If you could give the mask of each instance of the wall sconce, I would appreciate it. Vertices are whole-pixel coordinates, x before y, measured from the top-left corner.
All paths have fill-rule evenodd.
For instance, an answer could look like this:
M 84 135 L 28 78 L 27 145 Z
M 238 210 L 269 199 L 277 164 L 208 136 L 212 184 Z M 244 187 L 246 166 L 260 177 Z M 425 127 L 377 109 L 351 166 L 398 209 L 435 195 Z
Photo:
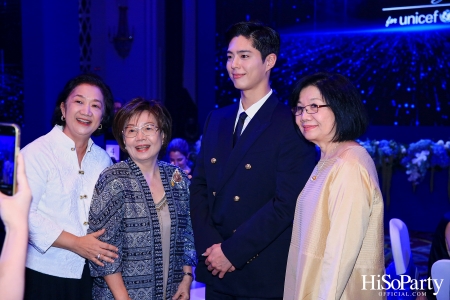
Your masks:
M 128 7 L 123 5 L 119 5 L 119 14 L 118 29 L 116 35 L 112 38 L 111 42 L 112 42 L 115 49 L 119 56 L 124 59 L 129 55 L 131 48 L 133 40 L 133 34 L 130 34 L 129 30 L 127 13 Z

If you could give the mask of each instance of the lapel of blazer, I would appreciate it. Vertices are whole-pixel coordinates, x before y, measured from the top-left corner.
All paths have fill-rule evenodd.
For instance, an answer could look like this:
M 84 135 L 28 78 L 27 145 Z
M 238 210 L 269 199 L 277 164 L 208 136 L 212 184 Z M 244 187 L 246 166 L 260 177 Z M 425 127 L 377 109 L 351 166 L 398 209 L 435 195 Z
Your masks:
M 270 124 L 273 111 L 278 103 L 277 97 L 273 94 L 272 94 L 258 111 L 247 126 L 233 149 L 232 149 L 226 164 L 222 175 L 218 182 L 217 188 L 217 192 L 221 190 L 227 181 L 233 174 L 239 163 L 251 147 L 256 140 Z M 233 130 L 229 130 L 231 133 L 230 142 L 232 143 Z M 236 113 L 234 115 L 233 122 L 235 121 Z M 228 138 L 228 132 L 226 136 Z
M 222 154 L 221 157 L 227 158 L 232 149 L 233 138 L 233 134 L 235 123 L 236 117 L 238 110 L 239 106 L 235 105 L 230 108 L 229 112 L 224 116 L 219 125 L 219 135 L 221 135 L 217 138 L 221 141 L 219 151 Z
M 220 121 L 218 128 L 218 144 L 213 147 L 218 147 L 217 151 L 216 158 L 222 162 L 226 162 L 228 159 L 230 154 L 233 149 L 232 145 L 233 141 L 233 130 L 235 123 L 236 115 L 238 110 L 238 106 L 230 107 L 229 110 L 223 117 Z M 222 177 L 224 167 L 222 167 L 217 175 L 217 181 Z M 227 162 L 220 165 L 222 166 L 226 166 Z

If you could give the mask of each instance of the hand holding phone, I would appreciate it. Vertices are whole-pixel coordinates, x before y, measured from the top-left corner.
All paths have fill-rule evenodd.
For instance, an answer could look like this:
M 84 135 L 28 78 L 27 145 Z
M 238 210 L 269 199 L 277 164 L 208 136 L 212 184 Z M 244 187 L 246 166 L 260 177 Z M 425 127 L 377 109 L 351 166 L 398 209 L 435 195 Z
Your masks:
M 16 193 L 16 172 L 17 156 L 20 150 L 20 131 L 19 127 L 15 124 L 9 123 L 0 123 L 0 190 L 3 194 L 11 196 Z
M 21 153 L 17 157 L 17 166 L 18 192 L 12 196 L 8 196 L 0 192 L 0 216 L 4 223 L 6 228 L 6 237 L 1 251 L 0 262 L 0 288 L 2 295 L 5 299 L 23 299 L 24 283 L 24 276 L 28 237 L 28 216 L 32 195 L 26 177 L 23 159 Z M 3 227 L 1 221 L 0 226 Z
M 18 191 L 12 196 L 8 196 L 0 192 L 0 215 L 1 219 L 5 225 L 5 227 L 14 230 L 25 230 L 28 234 L 28 216 L 32 195 L 30 190 L 25 172 L 24 162 L 21 154 L 19 153 L 17 157 L 17 175 Z

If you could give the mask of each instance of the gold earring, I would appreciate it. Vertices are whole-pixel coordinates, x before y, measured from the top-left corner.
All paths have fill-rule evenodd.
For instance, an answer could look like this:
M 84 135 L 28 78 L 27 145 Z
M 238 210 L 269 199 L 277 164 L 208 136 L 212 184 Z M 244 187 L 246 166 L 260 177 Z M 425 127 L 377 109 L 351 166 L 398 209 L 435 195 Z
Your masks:
M 98 130 L 101 130 L 102 128 L 102 124 L 100 124 L 100 127 L 99 125 Z
M 62 120 L 64 123 L 65 119 L 65 118 L 62 114 L 61 118 L 61 122 Z

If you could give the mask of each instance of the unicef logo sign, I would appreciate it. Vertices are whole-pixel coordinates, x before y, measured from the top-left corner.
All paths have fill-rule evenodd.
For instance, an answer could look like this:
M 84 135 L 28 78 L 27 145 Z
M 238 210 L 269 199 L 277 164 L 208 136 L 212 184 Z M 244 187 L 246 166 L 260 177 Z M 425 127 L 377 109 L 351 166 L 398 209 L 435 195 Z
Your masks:
M 450 10 L 448 9 L 444 11 L 440 14 L 440 16 L 439 17 L 441 21 L 441 22 L 446 23 L 450 23 Z
M 436 24 L 441 22 L 446 24 L 450 24 L 450 9 L 447 9 L 441 12 L 440 10 L 436 9 L 431 13 L 431 11 L 426 12 L 422 12 L 419 10 L 424 9 L 436 8 L 439 6 L 450 6 L 450 4 L 439 4 L 444 0 L 429 0 L 432 4 L 422 5 L 405 6 L 397 7 L 390 7 L 382 8 L 382 11 L 392 11 L 385 22 L 385 27 L 396 26 L 423 25 L 432 24 Z M 415 13 L 412 13 L 411 9 L 416 9 Z M 406 14 L 401 13 L 404 11 Z

